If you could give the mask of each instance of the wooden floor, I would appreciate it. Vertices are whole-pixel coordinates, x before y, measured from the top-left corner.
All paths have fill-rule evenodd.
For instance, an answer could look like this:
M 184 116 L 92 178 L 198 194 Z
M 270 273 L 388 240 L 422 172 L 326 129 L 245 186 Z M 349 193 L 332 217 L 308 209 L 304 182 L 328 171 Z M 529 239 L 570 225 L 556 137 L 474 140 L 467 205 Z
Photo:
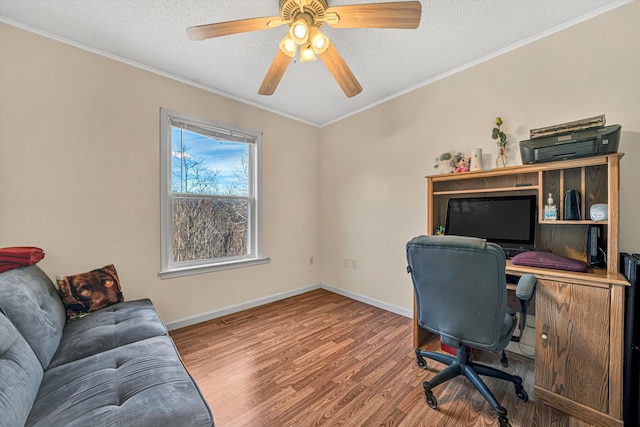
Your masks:
M 444 367 L 430 360 L 427 370 L 418 369 L 412 346 L 412 320 L 324 290 L 316 290 L 311 292 L 214 320 L 170 332 L 185 364 L 209 403 L 218 427 L 249 426 L 496 426 L 495 412 L 467 380 L 459 377 L 433 389 L 439 404 L 438 410 L 429 409 L 424 400 L 422 383 Z M 500 403 L 507 409 L 512 426 L 556 426 L 587 427 L 588 424 L 533 401 L 533 365 L 528 359 L 513 354 L 508 371 L 523 377 L 530 400 L 525 403 L 516 398 L 511 383 L 488 378 L 487 383 Z M 499 364 L 499 356 L 484 353 L 480 358 L 483 363 Z M 433 342 L 433 349 L 439 349 L 439 343 Z

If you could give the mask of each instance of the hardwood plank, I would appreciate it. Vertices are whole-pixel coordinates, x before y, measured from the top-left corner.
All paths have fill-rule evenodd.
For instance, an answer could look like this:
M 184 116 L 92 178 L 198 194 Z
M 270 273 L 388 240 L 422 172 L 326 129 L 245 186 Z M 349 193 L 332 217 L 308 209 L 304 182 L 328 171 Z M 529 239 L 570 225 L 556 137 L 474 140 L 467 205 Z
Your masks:
M 459 377 L 437 387 L 434 391 L 439 403 L 438 410 L 431 410 L 424 401 L 422 382 L 436 374 L 444 366 L 431 360 L 424 371 L 416 365 L 413 345 L 412 320 L 324 290 L 317 290 L 242 312 L 237 321 L 227 324 L 217 319 L 170 332 L 184 362 L 211 407 L 217 427 L 246 426 L 458 426 L 497 426 L 494 411 L 466 379 Z M 533 400 L 533 362 L 523 357 L 511 354 L 509 370 L 523 377 L 530 400 L 523 403 L 515 397 L 511 383 L 487 378 L 487 383 L 498 400 L 507 408 L 512 426 L 555 426 L 587 427 L 585 423 Z M 476 358 L 481 363 L 499 365 L 499 356 L 481 352 Z M 439 350 L 438 340 L 431 340 L 426 346 L 431 350 Z

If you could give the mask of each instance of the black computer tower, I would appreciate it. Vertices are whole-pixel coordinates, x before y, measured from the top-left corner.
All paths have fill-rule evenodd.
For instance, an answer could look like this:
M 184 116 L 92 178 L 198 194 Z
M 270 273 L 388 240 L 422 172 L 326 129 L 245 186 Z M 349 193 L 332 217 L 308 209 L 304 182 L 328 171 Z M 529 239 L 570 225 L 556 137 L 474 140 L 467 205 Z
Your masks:
M 638 288 L 640 280 L 640 254 L 632 254 L 622 253 L 620 258 L 621 270 L 631 285 L 627 290 L 625 298 L 626 305 L 625 314 L 624 376 L 623 383 L 624 390 L 623 399 L 623 416 L 626 426 L 640 426 L 640 301 L 640 292 Z

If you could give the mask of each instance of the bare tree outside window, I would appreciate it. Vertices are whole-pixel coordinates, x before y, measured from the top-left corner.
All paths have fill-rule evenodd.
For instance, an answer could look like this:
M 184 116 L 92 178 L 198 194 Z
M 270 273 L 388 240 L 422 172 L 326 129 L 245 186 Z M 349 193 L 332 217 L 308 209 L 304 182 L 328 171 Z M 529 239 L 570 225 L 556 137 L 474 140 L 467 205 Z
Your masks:
M 247 224 L 246 217 L 247 203 L 243 200 L 229 200 L 206 198 L 182 198 L 178 197 L 174 199 L 173 213 L 174 217 L 173 244 L 173 256 L 175 262 L 180 262 L 227 257 L 241 256 L 247 254 Z

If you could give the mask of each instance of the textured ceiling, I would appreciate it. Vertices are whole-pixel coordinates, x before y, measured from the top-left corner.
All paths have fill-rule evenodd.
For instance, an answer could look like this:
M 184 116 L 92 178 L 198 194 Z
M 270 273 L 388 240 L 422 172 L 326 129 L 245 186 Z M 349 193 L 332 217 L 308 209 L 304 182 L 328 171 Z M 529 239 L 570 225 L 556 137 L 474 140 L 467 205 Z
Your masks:
M 485 59 L 625 4 L 629 0 L 422 0 L 422 20 L 417 30 L 379 29 L 334 29 L 324 25 L 323 30 L 335 45 L 363 87 L 363 93 L 348 99 L 321 62 L 291 63 L 273 96 L 259 96 L 257 91 L 277 51 L 279 42 L 287 31 L 286 27 L 228 36 L 196 42 L 187 40 L 185 29 L 189 26 L 247 18 L 278 15 L 279 0 L 0 0 L 0 20 L 4 22 L 195 84 L 203 88 L 318 126 L 326 125 Z M 329 0 L 329 6 L 386 2 L 382 0 Z

